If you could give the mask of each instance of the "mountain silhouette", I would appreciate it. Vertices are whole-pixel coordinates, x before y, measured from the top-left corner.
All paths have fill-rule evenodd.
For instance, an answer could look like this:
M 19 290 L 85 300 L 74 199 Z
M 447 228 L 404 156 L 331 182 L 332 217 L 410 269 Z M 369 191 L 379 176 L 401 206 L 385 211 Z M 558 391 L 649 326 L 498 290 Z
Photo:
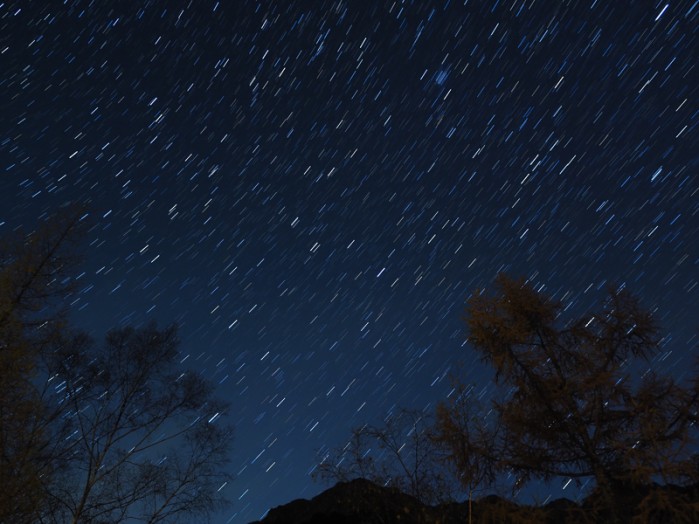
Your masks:
M 263 520 L 251 524 L 461 524 L 469 522 L 468 502 L 453 503 L 429 506 L 423 504 L 413 497 L 392 488 L 380 486 L 364 479 L 356 479 L 348 482 L 341 482 L 309 500 L 299 499 L 271 509 Z M 594 492 L 580 503 L 565 498 L 557 499 L 542 506 L 521 505 L 496 495 L 489 495 L 474 501 L 472 507 L 472 524 L 518 523 L 567 524 L 598 522 L 610 522 L 608 513 L 600 507 L 600 497 Z M 617 522 L 646 524 L 687 523 L 699 522 L 699 483 L 689 487 L 682 487 L 671 485 L 653 485 L 630 490 L 623 500 L 619 500 L 615 513 Z

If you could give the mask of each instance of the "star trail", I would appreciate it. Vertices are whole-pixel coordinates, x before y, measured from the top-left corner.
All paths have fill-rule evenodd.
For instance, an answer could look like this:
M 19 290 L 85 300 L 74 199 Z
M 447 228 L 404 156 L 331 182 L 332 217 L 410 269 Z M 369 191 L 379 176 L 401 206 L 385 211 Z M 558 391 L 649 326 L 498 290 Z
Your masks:
M 481 1 L 255 1 L 123 2 L 66 0 L 62 2 L 0 2 L 0 234 L 27 227 L 71 202 L 87 203 L 90 226 L 70 308 L 73 322 L 97 335 L 117 326 L 180 323 L 182 361 L 217 383 L 219 395 L 232 402 L 228 417 L 237 430 L 229 469 L 236 479 L 223 488 L 232 502 L 219 521 L 241 523 L 261 518 L 267 509 L 323 490 L 310 476 L 321 452 L 344 443 L 352 426 L 378 420 L 399 406 L 429 410 L 451 390 L 450 374 L 487 385 L 486 372 L 465 344 L 464 301 L 476 288 L 489 287 L 498 271 L 530 279 L 542 290 L 580 310 L 596 305 L 608 285 L 624 286 L 641 297 L 663 328 L 663 357 L 651 364 L 682 378 L 696 352 L 699 291 L 699 1 L 665 2 L 511 0 Z

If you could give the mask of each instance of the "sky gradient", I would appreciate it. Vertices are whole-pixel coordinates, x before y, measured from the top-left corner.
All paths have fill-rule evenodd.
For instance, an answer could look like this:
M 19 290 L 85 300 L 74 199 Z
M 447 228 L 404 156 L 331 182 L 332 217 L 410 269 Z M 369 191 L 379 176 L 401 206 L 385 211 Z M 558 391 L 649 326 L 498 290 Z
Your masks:
M 22 225 L 28 228 L 69 202 L 88 202 L 91 224 L 71 306 L 75 323 L 97 336 L 115 326 L 179 322 L 185 361 L 216 382 L 221 396 L 229 400 L 236 436 L 230 469 L 237 479 L 224 488 L 234 504 L 219 521 L 241 523 L 260 518 L 268 508 L 324 489 L 309 478 L 319 450 L 342 445 L 354 425 L 377 421 L 396 406 L 429 410 L 450 391 L 450 373 L 489 389 L 488 374 L 464 343 L 463 304 L 475 288 L 490 286 L 499 270 L 521 276 L 580 313 L 598 303 L 609 285 L 626 286 L 654 311 L 664 330 L 663 355 L 650 365 L 682 378 L 697 349 L 699 286 L 699 2 L 550 1 L 538 0 L 414 2 L 292 1 L 0 2 L 0 235 Z M 572 485 L 563 494 L 577 497 Z

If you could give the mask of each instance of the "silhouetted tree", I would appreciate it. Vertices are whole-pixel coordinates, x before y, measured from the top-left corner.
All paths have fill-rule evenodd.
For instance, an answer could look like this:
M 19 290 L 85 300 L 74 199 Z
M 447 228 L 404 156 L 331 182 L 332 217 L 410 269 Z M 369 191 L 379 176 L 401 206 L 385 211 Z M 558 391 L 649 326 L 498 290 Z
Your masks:
M 483 439 L 479 430 L 471 434 L 455 421 L 462 419 L 461 406 L 444 404 L 440 409 L 439 439 L 451 445 L 452 461 L 464 471 L 469 467 L 469 459 L 462 458 L 463 451 L 483 458 L 503 472 L 512 472 L 522 483 L 534 478 L 546 480 L 556 477 L 582 478 L 593 477 L 599 490 L 611 501 L 631 485 L 648 483 L 655 479 L 684 479 L 691 462 L 689 454 L 696 427 L 697 388 L 681 386 L 670 377 L 662 376 L 650 368 L 648 363 L 660 351 L 658 331 L 651 314 L 641 308 L 637 300 L 625 291 L 611 291 L 601 310 L 568 322 L 563 321 L 564 309 L 561 304 L 537 291 L 528 283 L 498 276 L 495 296 L 478 293 L 469 301 L 466 319 L 469 330 L 468 340 L 484 361 L 495 368 L 495 383 L 500 386 L 502 395 L 493 402 L 492 411 L 497 420 L 491 440 Z
M 433 439 L 441 449 L 445 450 L 445 461 L 454 471 L 458 481 L 468 494 L 468 523 L 472 522 L 473 495 L 477 491 L 493 487 L 497 481 L 498 465 L 496 458 L 496 444 L 500 428 L 498 427 L 499 419 L 492 420 L 488 413 L 480 409 L 480 405 L 472 395 L 473 387 L 456 386 L 449 401 L 438 404 Z
M 76 263 L 75 248 L 84 212 L 76 209 L 48 218 L 36 231 L 4 239 L 0 253 L 0 522 L 14 523 L 143 522 L 200 521 L 224 503 L 219 489 L 229 478 L 223 471 L 231 440 L 230 429 L 222 423 L 228 406 L 214 399 L 212 386 L 206 379 L 179 366 L 177 329 L 151 326 L 139 329 L 125 328 L 109 333 L 103 345 L 96 345 L 84 334 L 68 329 L 64 306 L 71 290 L 70 275 Z
M 334 483 L 363 478 L 380 485 L 395 488 L 414 497 L 419 501 L 428 505 L 454 500 L 458 487 L 444 461 L 445 455 L 433 438 L 433 418 L 418 410 L 403 409 L 386 417 L 384 424 L 379 426 L 365 425 L 353 429 L 350 440 L 341 448 L 325 453 L 314 474 L 318 478 Z
M 68 208 L 62 213 L 48 218 L 36 230 L 29 232 L 18 230 L 0 239 L 0 522 L 31 522 L 35 520 L 35 512 L 43 497 L 42 483 L 51 475 L 54 464 L 48 450 L 51 443 L 46 431 L 46 424 L 59 420 L 44 405 L 35 383 L 39 371 L 39 360 L 54 335 L 65 323 L 63 304 L 71 289 L 68 274 L 76 263 L 75 244 L 80 235 L 82 210 L 78 208 Z
M 151 325 L 141 329 L 126 328 L 109 332 L 103 345 L 96 345 L 82 333 L 61 337 L 56 341 L 47 366 L 55 392 L 54 397 L 68 422 L 61 429 L 60 472 L 47 488 L 50 503 L 40 517 L 44 522 L 122 522 L 128 519 L 152 523 L 205 516 L 219 507 L 223 500 L 218 491 L 229 479 L 222 469 L 226 462 L 231 440 L 230 430 L 219 423 L 228 406 L 214 399 L 211 384 L 197 374 L 183 369 L 178 365 L 178 345 L 175 326 L 161 329 Z

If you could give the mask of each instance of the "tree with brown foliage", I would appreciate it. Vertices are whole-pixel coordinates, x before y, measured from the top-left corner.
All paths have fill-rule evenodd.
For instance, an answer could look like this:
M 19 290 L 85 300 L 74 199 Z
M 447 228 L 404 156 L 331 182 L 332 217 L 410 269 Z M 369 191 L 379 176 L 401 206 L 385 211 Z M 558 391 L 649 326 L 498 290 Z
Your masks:
M 598 490 L 611 502 L 631 486 L 648 484 L 656 480 L 687 481 L 691 465 L 690 454 L 696 434 L 697 390 L 658 373 L 650 367 L 650 361 L 660 350 L 658 329 L 650 313 L 642 308 L 637 299 L 624 290 L 613 290 L 600 310 L 573 320 L 565 320 L 563 305 L 533 288 L 530 283 L 499 276 L 495 296 L 477 293 L 469 300 L 466 317 L 470 344 L 495 371 L 495 382 L 502 394 L 493 402 L 492 413 L 496 418 L 490 439 L 484 439 L 480 431 L 468 433 L 456 421 L 464 419 L 459 405 L 443 404 L 440 409 L 438 438 L 450 447 L 453 462 L 466 472 L 470 464 L 464 453 L 484 459 L 499 471 L 513 473 L 520 483 L 535 479 L 549 480 L 556 477 L 579 479 L 593 477 Z

